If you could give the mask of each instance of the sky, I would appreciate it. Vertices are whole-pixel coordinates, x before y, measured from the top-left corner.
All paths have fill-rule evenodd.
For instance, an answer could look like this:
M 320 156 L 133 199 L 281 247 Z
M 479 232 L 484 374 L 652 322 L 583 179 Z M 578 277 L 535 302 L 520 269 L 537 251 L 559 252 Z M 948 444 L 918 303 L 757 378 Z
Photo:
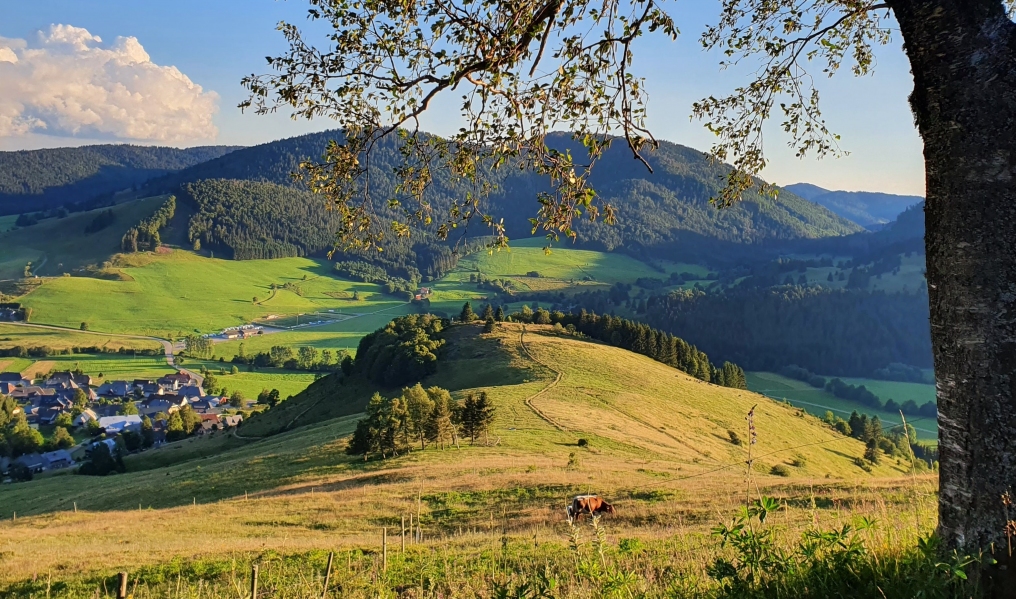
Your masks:
M 335 127 L 329 120 L 294 121 L 285 114 L 266 116 L 243 113 L 235 106 L 246 97 L 239 80 L 245 75 L 266 73 L 265 57 L 285 51 L 285 41 L 275 27 L 280 20 L 305 25 L 306 0 L 175 0 L 171 2 L 140 2 L 136 0 L 0 0 L 0 151 L 106 143 L 156 144 L 183 147 L 198 145 L 250 145 Z M 897 34 L 890 45 L 878 49 L 875 74 L 858 79 L 846 72 L 819 83 L 825 116 L 832 131 L 840 135 L 845 158 L 796 158 L 776 120 L 766 128 L 766 152 L 770 162 L 762 177 L 781 185 L 804 181 L 830 189 L 924 195 L 923 147 L 907 103 L 913 80 Z M 703 53 L 697 37 L 718 15 L 719 0 L 672 0 L 667 6 L 682 33 L 676 42 L 651 35 L 638 45 L 633 71 L 645 78 L 650 98 L 648 122 L 655 137 L 707 151 L 714 137 L 690 116 L 692 103 L 706 96 L 724 94 L 745 82 L 745 71 L 721 71 L 718 54 Z M 441 105 L 422 122 L 425 129 L 439 134 L 453 132 L 460 125 L 452 104 Z

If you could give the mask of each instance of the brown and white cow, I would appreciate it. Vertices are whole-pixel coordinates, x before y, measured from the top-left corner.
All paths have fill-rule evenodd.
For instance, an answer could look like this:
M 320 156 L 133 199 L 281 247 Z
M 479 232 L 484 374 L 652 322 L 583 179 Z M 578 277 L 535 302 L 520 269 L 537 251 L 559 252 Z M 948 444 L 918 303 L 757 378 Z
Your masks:
M 569 522 L 576 520 L 582 515 L 614 514 L 616 509 L 601 497 L 597 495 L 581 495 L 573 498 L 572 503 L 566 508 Z

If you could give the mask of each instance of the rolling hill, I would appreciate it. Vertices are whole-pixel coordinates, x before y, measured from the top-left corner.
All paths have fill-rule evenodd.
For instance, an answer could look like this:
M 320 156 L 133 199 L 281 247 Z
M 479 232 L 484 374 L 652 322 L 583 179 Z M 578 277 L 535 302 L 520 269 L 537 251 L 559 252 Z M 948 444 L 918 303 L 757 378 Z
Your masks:
M 237 436 L 223 435 L 182 442 L 127 458 L 128 473 L 114 477 L 52 476 L 0 488 L 0 506 L 18 513 L 17 521 L 0 523 L 6 543 L 0 586 L 60 567 L 56 579 L 94 576 L 97 570 L 154 568 L 158 563 L 218 563 L 268 550 L 279 556 L 338 546 L 349 549 L 375 546 L 381 525 L 397 531 L 401 514 L 413 513 L 434 546 L 490 547 L 492 514 L 506 514 L 496 533 L 506 542 L 561 544 L 562 506 L 571 495 L 592 490 L 613 499 L 619 515 L 608 523 L 614 536 L 672 539 L 673 527 L 706 534 L 722 512 L 729 513 L 743 497 L 747 445 L 732 444 L 730 429 L 749 437 L 745 416 L 754 406 L 753 476 L 761 492 L 786 497 L 779 522 L 802 526 L 875 504 L 861 499 L 881 486 L 897 487 L 907 468 L 887 459 L 867 472 L 854 464 L 865 446 L 795 409 L 747 391 L 712 386 L 640 355 L 536 327 L 507 324 L 489 335 L 476 325 L 453 326 L 437 372 L 423 383 L 448 387 L 459 400 L 469 391 L 486 390 L 498 409 L 489 444 L 412 452 L 393 459 L 368 461 L 343 454 L 344 440 L 372 389 L 327 378 L 240 428 Z M 908 494 L 886 495 L 887 502 L 907 502 Z M 204 565 L 184 575 L 188 578 L 210 572 Z M 769 474 L 778 465 L 787 477 Z M 207 530 L 214 513 L 215 535 Z
M 705 153 L 664 141 L 659 150 L 647 156 L 654 170 L 653 174 L 632 159 L 619 143 L 609 150 L 595 169 L 591 181 L 601 198 L 619 206 L 618 226 L 580 223 L 580 243 L 595 249 L 624 251 L 633 254 L 669 254 L 678 249 L 696 249 L 707 255 L 716 243 L 754 248 L 766 242 L 849 234 L 862 229 L 817 205 L 789 193 L 774 201 L 749 193 L 742 204 L 726 210 L 717 210 L 708 200 L 719 191 L 727 166 L 711 162 Z M 302 160 L 320 157 L 327 142 L 340 134 L 329 130 L 245 148 L 154 180 L 143 189 L 141 194 L 177 193 L 180 187 L 209 180 L 238 180 L 300 189 L 291 176 Z M 497 182 L 501 187 L 487 200 L 487 209 L 506 221 L 510 238 L 530 236 L 529 218 L 535 211 L 537 193 L 547 187 L 547 182 L 530 173 L 501 173 Z M 402 161 L 394 137 L 377 144 L 370 172 L 372 197 L 382 207 L 398 185 L 391 172 Z M 439 169 L 426 197 L 440 216 L 456 198 L 462 198 L 471 189 Z M 213 223 L 229 235 L 287 242 L 273 229 L 248 221 L 233 220 Z M 220 197 L 207 191 L 206 185 L 198 203 L 211 214 L 222 213 L 226 206 L 237 208 L 237 197 L 222 183 Z M 564 148 L 574 144 L 568 136 L 556 133 L 547 142 Z M 294 190 L 292 203 L 305 203 Z M 416 233 L 424 242 L 429 241 L 423 230 Z M 271 188 L 270 193 L 279 196 L 283 192 Z M 478 235 L 487 233 L 482 229 L 472 232 Z
M 924 201 L 924 197 L 916 196 L 869 192 L 832 191 L 807 183 L 798 183 L 782 187 L 783 189 L 827 208 L 834 213 L 863 227 L 875 229 L 894 220 L 907 208 Z
M 209 146 L 184 149 L 125 145 L 98 145 L 90 146 L 22 151 L 0 152 L 0 215 L 42 210 L 73 203 L 87 204 L 92 200 L 136 187 L 153 178 L 219 157 L 236 149 L 230 146 Z

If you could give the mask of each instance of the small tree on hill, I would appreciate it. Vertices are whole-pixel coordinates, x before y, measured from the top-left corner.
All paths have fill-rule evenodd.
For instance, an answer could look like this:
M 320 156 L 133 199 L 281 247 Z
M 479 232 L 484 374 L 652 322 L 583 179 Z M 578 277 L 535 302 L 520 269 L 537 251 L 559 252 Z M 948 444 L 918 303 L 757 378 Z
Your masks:
M 245 398 L 242 392 L 238 390 L 234 390 L 230 396 L 229 400 L 229 404 L 231 407 L 238 408 L 243 407 L 245 402 Z
M 442 401 L 436 401 L 427 424 L 428 438 L 439 446 L 443 450 L 446 444 L 452 443 L 455 428 L 452 422 L 451 413 L 446 402 Z
M 480 316 L 481 320 L 487 321 L 494 317 L 494 312 L 492 307 L 488 302 L 484 307 Z
M 496 322 L 503 322 L 505 319 L 505 315 L 504 311 L 503 306 L 498 306 L 498 307 L 495 313 L 494 318 Z
M 485 325 L 483 331 L 485 333 L 490 333 L 494 331 L 495 327 L 495 322 L 493 318 L 486 318 Z
M 133 415 L 137 415 L 138 411 L 136 406 L 131 400 L 126 400 L 122 405 L 119 410 L 119 414 L 126 416 Z
M 460 321 L 466 323 L 474 321 L 476 319 L 476 315 L 473 311 L 470 303 L 466 302 L 463 307 L 460 314 Z
M 153 424 L 151 420 L 147 415 L 142 420 L 141 432 L 142 446 L 144 448 L 149 448 L 153 446 L 155 441 Z
M 54 430 L 53 434 L 48 444 L 51 449 L 67 449 L 75 445 L 75 441 L 66 428 L 62 426 L 57 426 Z
M 474 444 L 477 437 L 482 434 L 486 436 L 494 416 L 494 408 L 489 402 L 486 392 L 481 392 L 478 396 L 468 395 L 462 406 L 461 415 L 461 429 L 463 436 L 470 438 L 470 443 Z
M 428 431 L 428 424 L 434 408 L 434 402 L 419 383 L 414 386 L 403 390 L 403 397 L 408 414 L 408 432 L 412 437 L 420 442 L 421 450 L 425 449 Z

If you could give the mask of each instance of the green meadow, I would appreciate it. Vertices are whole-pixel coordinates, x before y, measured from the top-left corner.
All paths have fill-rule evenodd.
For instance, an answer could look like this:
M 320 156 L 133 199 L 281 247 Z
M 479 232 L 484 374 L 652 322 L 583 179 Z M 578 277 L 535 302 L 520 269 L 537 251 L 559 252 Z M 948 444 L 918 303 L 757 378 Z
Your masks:
M 347 281 L 333 277 L 328 261 L 305 258 L 241 261 L 208 258 L 177 249 L 169 254 L 130 256 L 128 264 L 119 268 L 125 281 L 80 277 L 59 277 L 50 279 L 20 300 L 32 310 L 32 322 L 74 327 L 85 321 L 93 331 L 150 335 L 164 337 L 179 337 L 192 333 L 213 333 L 227 327 L 241 325 L 273 315 L 284 315 L 331 310 L 358 313 L 398 306 L 401 302 L 381 293 L 378 285 Z M 289 282 L 299 289 L 271 289 L 273 284 L 280 287 Z M 360 291 L 361 300 L 341 299 Z
M 91 264 L 100 264 L 119 250 L 121 239 L 126 229 L 152 214 L 166 200 L 164 195 L 117 205 L 112 208 L 116 217 L 114 224 L 98 232 L 86 235 L 84 230 L 102 209 L 70 214 L 64 218 L 45 219 L 30 227 L 12 230 L 0 220 L 0 280 L 22 277 L 26 263 L 33 262 L 33 273 L 42 276 L 59 276 L 65 273 L 75 273 L 81 268 Z M 17 217 L 0 217 L 5 220 Z
M 812 387 L 806 383 L 768 372 L 747 372 L 746 377 L 749 390 L 780 400 L 787 400 L 793 405 L 799 407 L 816 416 L 822 417 L 827 410 L 844 419 L 848 418 L 852 411 L 876 415 L 885 423 L 891 426 L 901 424 L 900 414 L 870 408 L 852 401 L 839 398 L 824 390 Z M 917 429 L 918 438 L 925 441 L 937 440 L 937 422 L 933 419 L 915 416 L 906 420 Z M 866 379 L 842 379 L 846 382 L 857 385 L 859 381 L 867 386 L 868 382 L 883 383 L 888 382 Z M 934 387 L 930 385 L 916 385 L 920 387 L 931 387 L 933 395 Z M 904 383 L 888 383 L 892 385 L 907 385 Z M 869 387 L 874 393 L 879 394 L 874 388 Z M 880 396 L 884 400 L 888 398 Z

